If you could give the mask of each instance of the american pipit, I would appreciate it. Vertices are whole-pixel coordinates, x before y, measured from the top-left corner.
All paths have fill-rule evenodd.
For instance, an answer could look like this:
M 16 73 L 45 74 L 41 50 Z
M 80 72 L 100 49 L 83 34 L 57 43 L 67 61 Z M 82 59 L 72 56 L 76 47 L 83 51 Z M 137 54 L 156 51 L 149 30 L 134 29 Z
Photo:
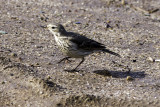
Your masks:
M 47 25 L 47 27 L 54 36 L 55 40 L 57 43 L 60 49 L 67 57 L 66 57 L 59 61 L 59 63 L 62 61 L 66 60 L 70 58 L 80 58 L 83 60 L 72 70 L 76 70 L 84 61 L 85 60 L 84 57 L 95 52 L 106 52 L 113 55 L 120 57 L 120 55 L 116 53 L 111 51 L 104 46 L 104 44 L 102 44 L 94 40 L 88 38 L 77 33 L 70 32 L 66 31 L 64 27 L 60 24 L 51 24 Z

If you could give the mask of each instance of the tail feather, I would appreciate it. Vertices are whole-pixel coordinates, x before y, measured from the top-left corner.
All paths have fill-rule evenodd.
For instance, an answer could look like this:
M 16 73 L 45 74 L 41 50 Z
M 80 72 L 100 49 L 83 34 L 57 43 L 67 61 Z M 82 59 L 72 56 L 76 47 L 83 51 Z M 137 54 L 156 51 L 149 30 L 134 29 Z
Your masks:
M 118 53 L 113 52 L 108 49 L 104 49 L 101 51 L 106 52 L 108 53 L 116 56 L 121 57 Z

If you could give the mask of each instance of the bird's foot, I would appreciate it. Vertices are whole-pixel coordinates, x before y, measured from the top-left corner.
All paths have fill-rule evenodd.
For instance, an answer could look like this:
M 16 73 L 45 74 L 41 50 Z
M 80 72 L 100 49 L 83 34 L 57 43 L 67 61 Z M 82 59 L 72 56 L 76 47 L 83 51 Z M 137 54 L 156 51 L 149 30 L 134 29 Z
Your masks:
M 57 63 L 60 63 L 64 61 L 70 62 L 72 61 L 68 59 L 71 57 L 66 57 L 62 59 Z

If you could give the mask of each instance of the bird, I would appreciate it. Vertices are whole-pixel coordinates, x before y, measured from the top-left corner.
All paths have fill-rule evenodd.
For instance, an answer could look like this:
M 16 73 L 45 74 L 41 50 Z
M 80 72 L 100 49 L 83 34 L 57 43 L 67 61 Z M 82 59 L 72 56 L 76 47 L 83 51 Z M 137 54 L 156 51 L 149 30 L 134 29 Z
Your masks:
M 105 47 L 105 45 L 94 40 L 86 37 L 86 36 L 73 32 L 66 31 L 63 25 L 59 23 L 54 23 L 56 24 L 48 24 L 47 26 L 48 30 L 52 33 L 58 46 L 62 52 L 66 57 L 60 60 L 58 63 L 60 63 L 65 60 L 68 60 L 70 58 L 80 58 L 82 59 L 78 65 L 73 69 L 71 70 L 75 71 L 85 60 L 85 57 L 93 53 L 98 52 L 103 52 L 111 54 L 116 56 L 121 57 L 119 54 L 112 51 L 111 51 Z

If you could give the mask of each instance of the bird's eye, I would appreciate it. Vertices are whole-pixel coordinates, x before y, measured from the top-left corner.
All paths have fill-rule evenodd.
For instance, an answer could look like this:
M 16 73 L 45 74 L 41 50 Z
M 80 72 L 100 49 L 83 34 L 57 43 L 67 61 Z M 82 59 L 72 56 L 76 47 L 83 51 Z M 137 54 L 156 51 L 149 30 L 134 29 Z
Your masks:
M 52 27 L 52 29 L 55 29 L 57 27 Z

